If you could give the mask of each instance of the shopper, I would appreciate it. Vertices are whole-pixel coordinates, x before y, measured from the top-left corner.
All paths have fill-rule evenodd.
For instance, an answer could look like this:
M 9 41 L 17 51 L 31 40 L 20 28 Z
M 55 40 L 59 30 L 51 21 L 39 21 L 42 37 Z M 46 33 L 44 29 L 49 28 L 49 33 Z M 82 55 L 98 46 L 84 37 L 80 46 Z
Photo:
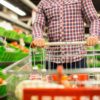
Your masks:
M 33 32 L 34 40 L 32 44 L 34 46 L 42 47 L 45 45 L 45 41 L 43 37 L 43 32 L 45 27 L 47 26 L 48 28 L 48 34 L 47 34 L 49 43 L 50 42 L 65 42 L 84 41 L 85 39 L 85 34 L 84 21 L 88 23 L 90 26 L 90 35 L 87 39 L 87 45 L 91 45 L 92 46 L 96 44 L 97 44 L 98 40 L 99 26 L 99 22 L 98 18 L 97 13 L 93 5 L 92 0 L 41 0 L 41 1 L 38 6 L 38 9 L 36 19 L 34 24 L 33 25 Z M 79 55 L 86 54 L 85 46 L 83 45 L 71 45 L 65 46 L 52 46 L 47 49 L 47 53 L 46 60 L 47 58 L 47 63 L 49 62 L 46 67 L 48 68 L 49 63 L 51 68 L 56 68 L 58 64 L 62 64 L 64 67 L 68 67 L 76 68 L 74 67 L 80 68 L 80 67 L 82 68 L 87 66 L 85 57 Z M 78 56 L 67 56 L 69 55 L 76 55 Z

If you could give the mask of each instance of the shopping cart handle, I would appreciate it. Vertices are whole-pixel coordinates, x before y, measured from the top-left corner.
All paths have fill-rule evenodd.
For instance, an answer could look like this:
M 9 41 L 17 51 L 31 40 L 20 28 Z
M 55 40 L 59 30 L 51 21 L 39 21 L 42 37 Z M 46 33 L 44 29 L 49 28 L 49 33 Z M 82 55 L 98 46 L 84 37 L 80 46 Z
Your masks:
M 44 44 L 47 46 L 53 46 L 66 45 L 70 45 L 68 44 L 72 45 L 76 45 L 75 44 L 79 45 L 84 44 L 85 46 L 86 42 L 87 41 L 75 41 L 71 42 L 48 42 Z M 100 41 L 98 41 L 98 44 L 100 44 Z

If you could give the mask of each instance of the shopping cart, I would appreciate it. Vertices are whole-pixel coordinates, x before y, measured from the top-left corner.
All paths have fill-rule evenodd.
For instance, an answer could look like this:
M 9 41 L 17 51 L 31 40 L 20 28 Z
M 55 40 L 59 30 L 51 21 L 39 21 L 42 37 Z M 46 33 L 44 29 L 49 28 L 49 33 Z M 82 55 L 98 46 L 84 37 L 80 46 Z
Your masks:
M 47 75 L 51 75 L 58 72 L 57 71 L 57 70 L 52 68 L 51 70 L 51 66 L 50 62 L 54 60 L 51 59 L 55 54 L 58 59 L 61 55 L 64 59 L 64 57 L 78 57 L 82 58 L 84 57 L 86 58 L 86 62 L 85 63 L 89 63 L 89 61 L 87 60 L 92 59 L 93 61 L 93 66 L 91 67 L 87 64 L 87 68 L 85 65 L 83 68 L 77 68 L 77 66 L 76 66 L 73 68 L 72 64 L 68 69 L 66 62 L 66 66 L 63 72 L 65 74 L 72 76 L 74 79 L 74 83 L 77 85 L 81 84 L 91 88 L 82 87 L 78 88 L 52 89 L 29 89 L 29 88 L 24 90 L 24 100 L 100 100 L 100 67 L 96 67 L 96 63 L 97 57 L 100 53 L 99 52 L 94 50 L 83 53 L 78 54 L 77 52 L 69 53 L 59 53 L 59 49 L 54 49 L 53 51 L 54 53 L 52 54 L 51 52 L 49 53 L 48 47 L 58 47 L 58 48 L 62 46 L 63 47 L 62 50 L 66 47 L 66 48 L 70 45 L 72 45 L 80 47 L 80 45 L 85 47 L 86 42 L 82 41 L 84 42 L 60 42 L 46 43 L 46 49 L 42 49 L 43 53 L 43 55 L 41 58 L 41 62 L 40 62 L 42 65 L 41 69 L 39 69 L 39 73 Z M 24 80 L 29 79 L 30 74 L 32 73 L 35 68 L 35 70 L 37 69 L 35 55 L 37 51 L 36 47 L 35 49 L 31 50 L 33 55 L 33 68 L 32 70 L 32 65 L 31 56 L 29 56 L 14 64 L 5 69 L 7 73 L 12 73 L 12 75 L 8 80 L 8 93 L 10 93 L 10 99 L 8 100 L 17 100 L 17 99 L 14 94 L 14 91 L 16 86 L 20 81 Z M 48 69 L 46 70 L 45 71 L 46 65 L 48 59 Z M 79 48 L 75 50 L 81 50 Z M 87 48 L 84 48 L 84 52 L 85 50 Z M 16 71 L 16 66 L 18 67 Z M 62 63 L 61 61 L 60 63 Z M 59 63 L 59 60 L 58 61 Z M 70 96 L 72 97 L 69 97 Z

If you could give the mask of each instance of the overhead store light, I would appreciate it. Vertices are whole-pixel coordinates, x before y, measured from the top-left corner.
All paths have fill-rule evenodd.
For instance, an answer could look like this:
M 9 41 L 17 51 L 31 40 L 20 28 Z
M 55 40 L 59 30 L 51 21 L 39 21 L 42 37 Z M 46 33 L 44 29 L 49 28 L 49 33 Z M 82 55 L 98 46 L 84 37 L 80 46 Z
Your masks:
M 26 14 L 26 13 L 17 7 L 8 2 L 4 0 L 0 0 L 0 4 L 1 4 L 11 10 L 17 14 L 21 16 L 25 16 Z

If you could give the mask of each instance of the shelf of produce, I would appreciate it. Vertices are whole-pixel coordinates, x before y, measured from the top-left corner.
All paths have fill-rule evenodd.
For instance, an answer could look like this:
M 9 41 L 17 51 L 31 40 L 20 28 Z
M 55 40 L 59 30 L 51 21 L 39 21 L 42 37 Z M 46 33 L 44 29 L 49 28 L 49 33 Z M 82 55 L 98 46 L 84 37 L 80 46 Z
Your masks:
M 19 43 L 19 40 L 15 39 L 6 38 L 6 39 L 8 43 L 11 42 L 15 41 Z M 26 46 L 29 46 L 30 44 L 31 43 L 25 42 Z

